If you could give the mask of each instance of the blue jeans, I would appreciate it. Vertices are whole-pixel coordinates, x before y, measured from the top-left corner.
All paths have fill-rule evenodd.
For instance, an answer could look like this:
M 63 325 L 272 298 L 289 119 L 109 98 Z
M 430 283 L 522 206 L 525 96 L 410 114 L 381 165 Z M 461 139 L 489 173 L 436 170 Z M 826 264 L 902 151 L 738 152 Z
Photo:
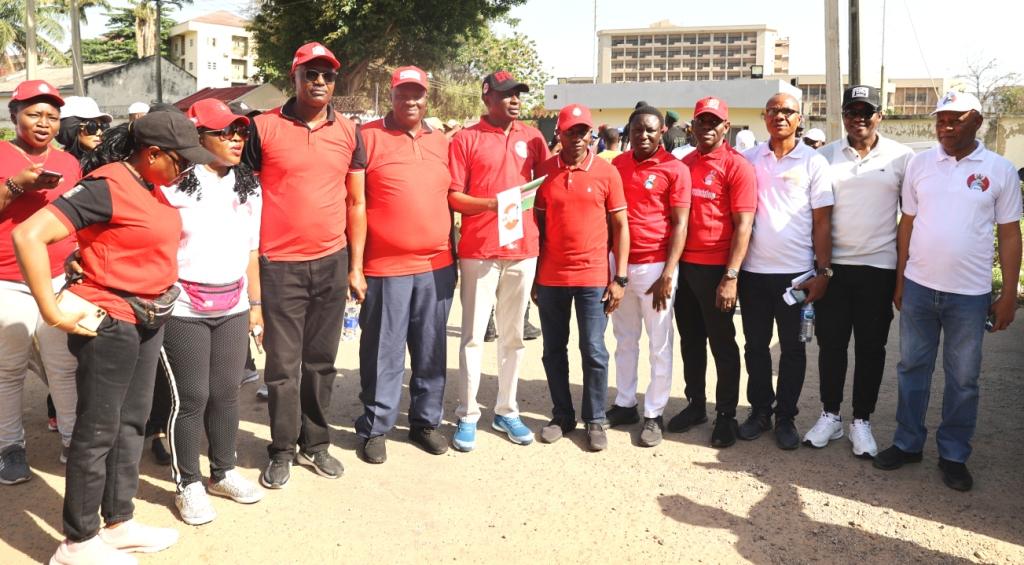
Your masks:
M 575 299 L 577 321 L 580 334 L 579 345 L 582 357 L 584 391 L 582 405 L 583 420 L 588 423 L 604 423 L 607 388 L 609 355 L 605 345 L 604 337 L 608 319 L 601 299 L 606 287 L 556 287 L 537 284 L 537 301 L 542 332 L 544 336 L 542 359 L 553 404 L 553 417 L 558 418 L 576 419 L 569 382 L 569 370 L 567 348 L 569 338 L 572 303 Z
M 936 436 L 940 458 L 964 463 L 971 454 L 970 441 L 975 430 L 979 397 L 978 386 L 982 355 L 981 351 L 985 322 L 990 304 L 990 294 L 974 296 L 935 291 L 906 278 L 903 295 L 900 320 L 901 358 L 898 368 L 899 397 L 897 411 L 897 428 L 894 438 L 894 445 L 906 452 L 922 452 L 927 435 L 925 421 L 929 400 L 931 382 L 936 360 L 940 334 L 944 332 L 943 349 L 943 365 L 945 376 L 942 417 Z

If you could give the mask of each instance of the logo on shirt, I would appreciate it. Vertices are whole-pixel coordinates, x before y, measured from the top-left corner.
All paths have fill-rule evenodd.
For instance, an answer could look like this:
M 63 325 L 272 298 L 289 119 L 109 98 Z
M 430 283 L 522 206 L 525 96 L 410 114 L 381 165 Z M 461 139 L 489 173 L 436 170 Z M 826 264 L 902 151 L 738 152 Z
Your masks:
M 79 192 L 85 188 L 82 184 L 78 184 L 64 193 L 61 197 L 65 199 L 69 199 Z
M 514 150 L 517 155 L 521 158 L 525 159 L 528 155 L 527 150 L 527 145 L 525 141 L 519 139 L 514 145 Z
M 715 192 L 708 190 L 696 188 L 692 188 L 692 195 L 701 197 L 706 199 L 713 200 L 717 199 L 717 195 Z
M 990 186 L 990 180 L 985 175 L 979 174 L 972 174 L 967 180 L 967 185 L 970 190 L 977 190 L 983 192 L 987 191 Z
M 649 190 L 653 189 L 656 178 L 656 174 L 650 174 L 644 183 L 644 188 Z
M 713 170 L 708 172 L 703 181 L 706 186 L 713 186 L 714 182 L 717 171 Z

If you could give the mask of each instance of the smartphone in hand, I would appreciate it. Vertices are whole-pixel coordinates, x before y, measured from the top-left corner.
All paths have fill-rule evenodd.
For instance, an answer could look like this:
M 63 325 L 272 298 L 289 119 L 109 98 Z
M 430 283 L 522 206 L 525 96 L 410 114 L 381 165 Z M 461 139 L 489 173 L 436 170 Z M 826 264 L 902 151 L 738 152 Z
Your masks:
M 37 182 L 44 183 L 58 183 L 62 180 L 63 176 L 61 173 L 44 169 L 40 173 L 37 179 Z

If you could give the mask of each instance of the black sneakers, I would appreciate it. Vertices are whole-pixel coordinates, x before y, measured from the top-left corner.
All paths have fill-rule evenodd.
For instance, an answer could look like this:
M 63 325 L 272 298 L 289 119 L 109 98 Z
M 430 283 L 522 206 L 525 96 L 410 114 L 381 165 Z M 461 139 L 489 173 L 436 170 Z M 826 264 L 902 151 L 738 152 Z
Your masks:
M 331 479 L 337 479 L 343 474 L 344 470 L 342 463 L 337 459 L 330 455 L 326 449 L 325 450 L 309 453 L 300 450 L 296 455 L 296 462 L 301 465 L 311 466 L 316 473 L 323 477 Z
M 733 445 L 736 441 L 738 428 L 738 424 L 735 418 L 722 415 L 717 415 L 711 437 L 711 446 L 718 448 L 725 448 Z
M 636 406 L 628 408 L 617 405 L 613 405 L 605 414 L 609 428 L 614 428 L 620 426 L 635 424 L 641 420 Z
M 708 422 L 705 401 L 690 401 L 686 408 L 669 420 L 667 428 L 669 432 L 678 433 L 685 432 L 694 426 Z
M 906 452 L 894 445 L 880 452 L 873 458 L 873 466 L 878 469 L 885 470 L 894 470 L 899 468 L 908 463 L 916 463 L 922 460 L 922 452 Z
M 940 457 L 938 465 L 941 471 L 944 484 L 952 489 L 963 492 L 969 491 L 973 485 L 973 479 L 965 464 L 944 459 Z
M 157 434 L 152 437 L 151 446 L 151 451 L 157 464 L 164 466 L 169 466 L 172 461 L 172 456 L 168 451 L 164 444 L 165 438 L 164 434 Z
M 436 428 L 430 427 L 411 427 L 409 433 L 409 439 L 415 444 L 427 452 L 434 455 L 441 455 L 448 451 L 448 439 L 440 432 Z
M 270 489 L 278 489 L 283 488 L 290 478 L 290 468 L 293 462 L 287 459 L 279 460 L 271 459 L 271 460 L 259 478 L 260 485 Z
M 378 435 L 364 440 L 362 452 L 363 458 L 366 462 L 373 464 L 381 464 L 385 462 L 387 458 L 386 447 L 386 437 L 383 435 Z
M 779 419 L 777 418 L 775 423 L 774 432 L 777 444 L 780 449 L 787 450 L 794 450 L 798 448 L 800 444 L 800 437 L 794 422 L 792 418 Z
M 772 429 L 771 416 L 772 414 L 770 410 L 763 410 L 753 409 L 745 421 L 739 426 L 737 435 L 740 439 L 747 440 L 755 440 L 764 432 Z

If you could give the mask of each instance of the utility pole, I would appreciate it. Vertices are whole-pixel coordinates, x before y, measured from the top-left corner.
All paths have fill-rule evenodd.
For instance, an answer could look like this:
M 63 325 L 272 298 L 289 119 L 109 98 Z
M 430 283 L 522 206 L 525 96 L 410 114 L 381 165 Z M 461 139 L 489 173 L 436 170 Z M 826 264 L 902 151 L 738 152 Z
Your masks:
M 593 82 L 593 85 L 597 83 L 599 60 L 599 52 L 600 46 L 597 34 L 597 0 L 593 0 L 593 36 L 595 45 L 594 50 Z
M 860 61 L 860 37 L 859 14 L 859 0 L 849 0 L 849 22 L 848 26 L 849 36 L 849 84 L 854 85 L 861 84 Z
M 70 8 L 71 26 L 71 43 L 72 63 L 74 82 L 74 94 L 77 96 L 85 96 L 83 72 L 81 54 L 81 44 L 80 21 L 79 4 L 78 0 L 70 0 L 69 4 Z
M 886 28 L 886 1 L 883 0 L 882 27 L 880 62 L 880 93 L 881 111 L 884 115 L 886 109 L 887 103 L 886 74 L 885 76 L 885 50 Z
M 26 80 L 32 79 L 36 72 L 37 60 L 36 31 L 36 4 L 35 0 L 26 0 L 26 15 L 25 20 L 26 42 Z
M 826 95 L 826 136 L 829 141 L 839 139 L 841 133 L 841 96 L 842 86 L 839 47 L 839 13 L 838 0 L 824 0 L 825 25 L 826 31 L 825 41 Z
M 161 0 L 155 0 L 156 11 L 155 20 L 155 31 L 156 35 L 155 46 L 155 56 L 156 100 L 159 104 L 163 102 L 162 81 L 162 45 L 161 41 L 162 37 L 161 28 Z

